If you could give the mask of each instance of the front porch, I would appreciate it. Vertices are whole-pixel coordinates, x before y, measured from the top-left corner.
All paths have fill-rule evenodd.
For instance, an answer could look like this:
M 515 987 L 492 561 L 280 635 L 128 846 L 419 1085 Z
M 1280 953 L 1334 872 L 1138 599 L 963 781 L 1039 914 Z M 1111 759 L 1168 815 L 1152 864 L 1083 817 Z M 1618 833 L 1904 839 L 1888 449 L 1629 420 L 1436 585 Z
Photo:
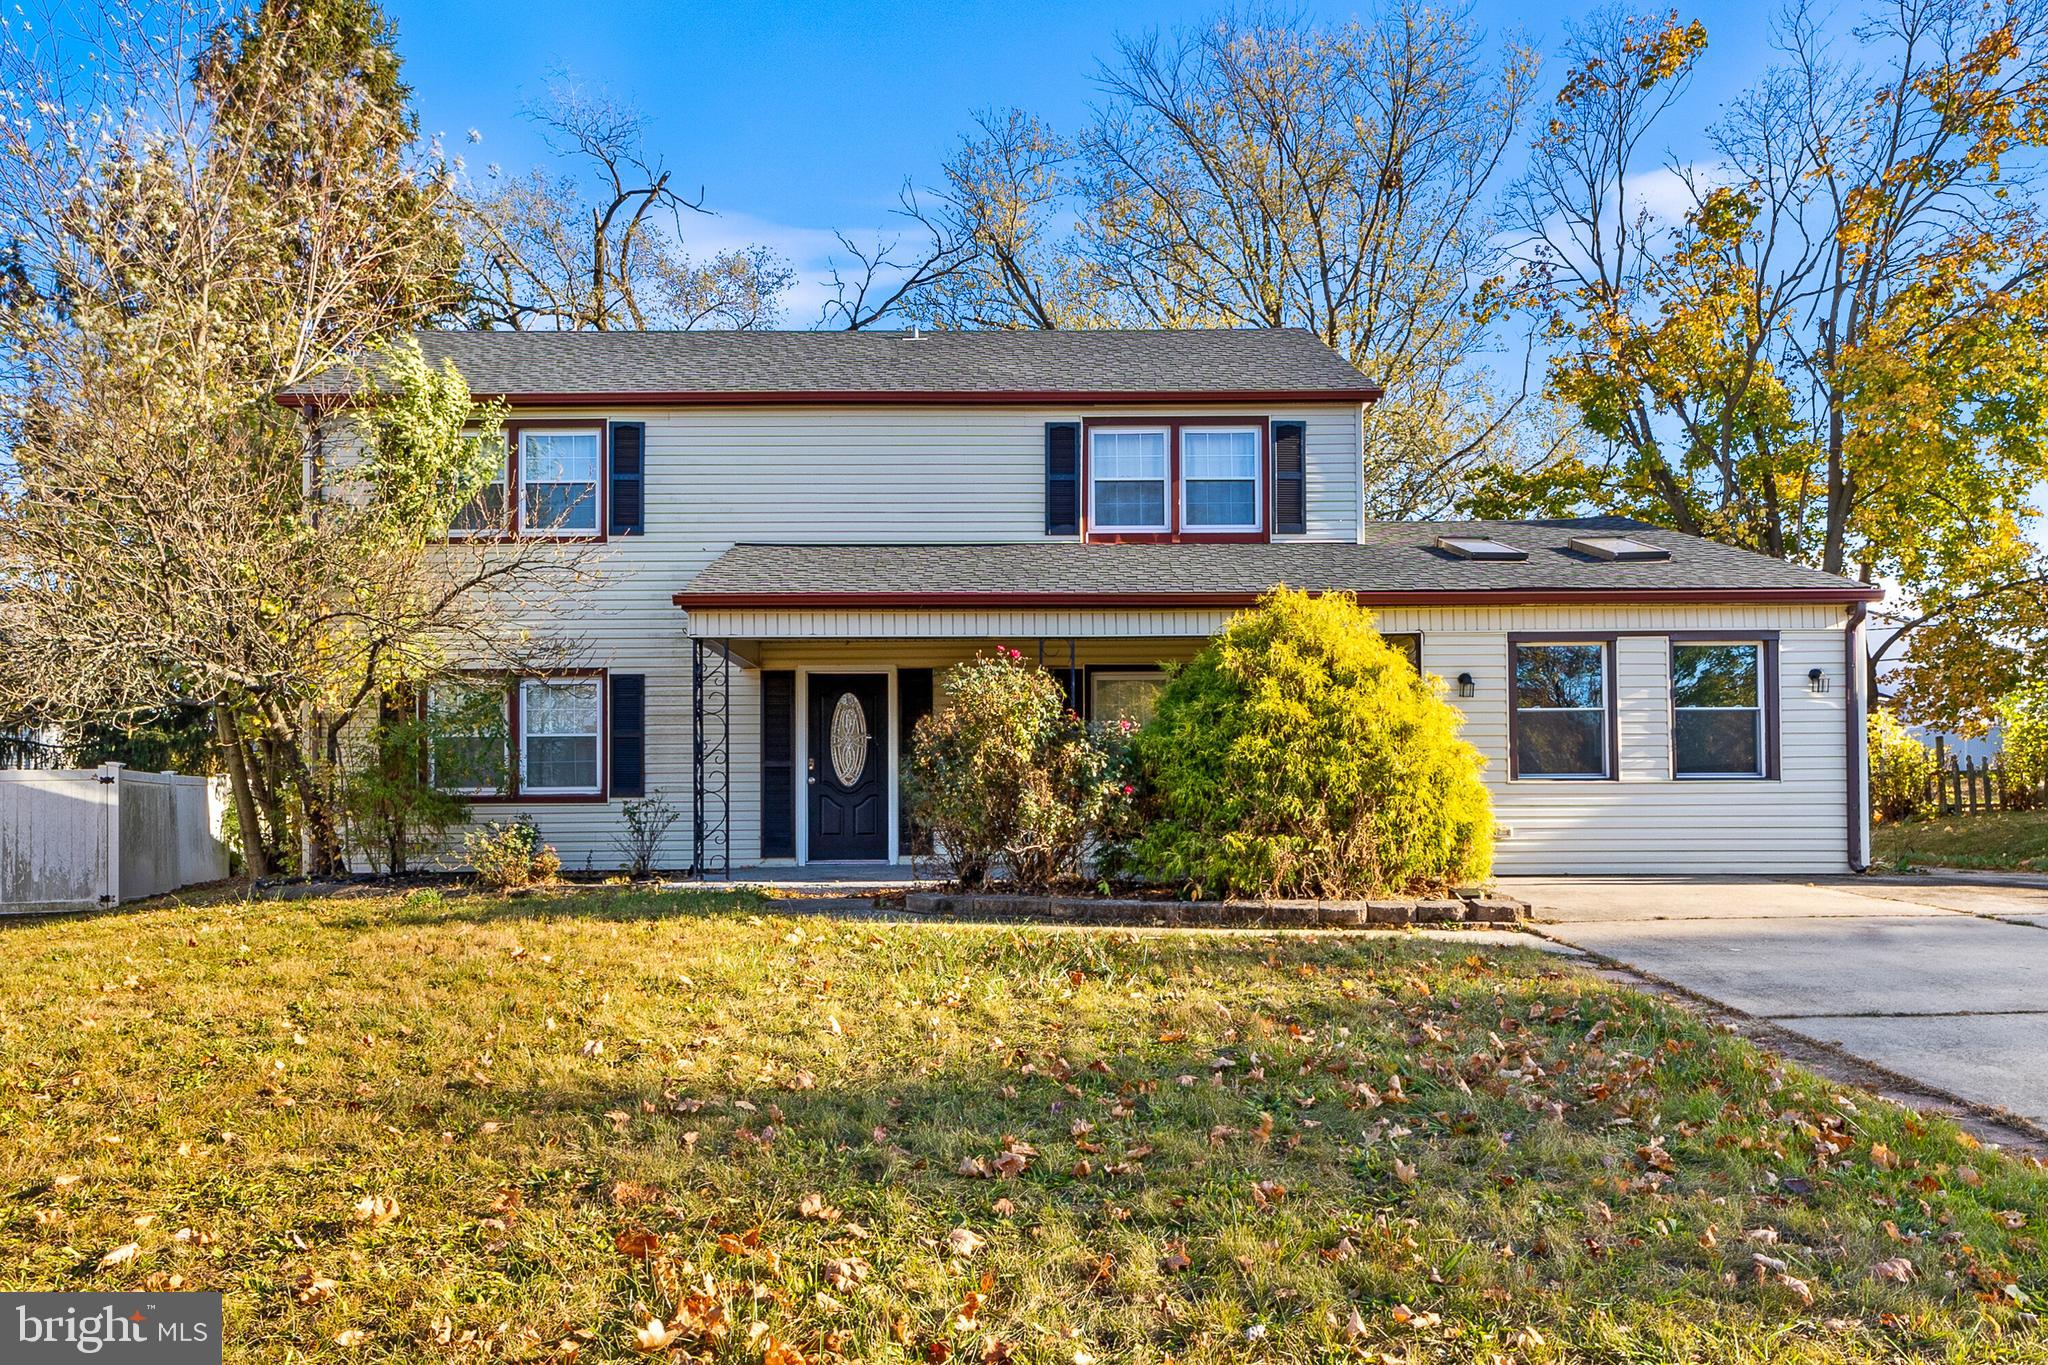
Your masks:
M 877 889 L 908 881 L 914 841 L 902 779 L 915 726 L 939 702 L 945 670 L 987 651 L 1013 649 L 1059 678 L 1075 711 L 1094 724 L 1125 714 L 1141 720 L 1162 677 L 1161 664 L 1190 659 L 1208 632 L 1183 635 L 1002 635 L 936 638 L 765 637 L 696 640 L 700 703 L 692 733 L 693 831 L 699 874 L 772 884 L 807 885 L 828 867 L 835 886 L 867 872 Z

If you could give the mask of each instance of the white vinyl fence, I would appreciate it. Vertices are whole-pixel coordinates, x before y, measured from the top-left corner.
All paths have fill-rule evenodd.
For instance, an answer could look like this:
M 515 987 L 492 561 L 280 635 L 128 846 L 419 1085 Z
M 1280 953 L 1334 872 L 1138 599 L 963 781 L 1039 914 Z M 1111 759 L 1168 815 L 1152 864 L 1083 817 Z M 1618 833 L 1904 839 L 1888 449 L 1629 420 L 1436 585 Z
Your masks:
M 95 770 L 0 771 L 0 913 L 71 910 L 117 904 L 227 877 L 228 851 L 220 836 L 223 798 L 218 779 L 131 771 L 116 763 Z

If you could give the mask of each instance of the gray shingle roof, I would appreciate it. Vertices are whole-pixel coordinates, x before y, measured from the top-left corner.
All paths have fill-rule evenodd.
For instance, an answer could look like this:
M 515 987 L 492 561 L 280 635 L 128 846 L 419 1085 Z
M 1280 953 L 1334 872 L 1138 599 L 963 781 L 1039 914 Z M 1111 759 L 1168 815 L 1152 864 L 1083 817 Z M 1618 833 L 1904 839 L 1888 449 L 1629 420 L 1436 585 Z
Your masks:
M 923 333 L 790 331 L 608 332 L 438 331 L 419 335 L 428 361 L 452 360 L 477 395 L 579 397 L 623 395 L 908 397 L 945 394 L 984 399 L 999 395 L 1198 395 L 1229 392 L 1318 396 L 1361 402 L 1377 395 L 1377 387 L 1311 333 L 1298 329 L 1201 330 L 961 331 Z M 285 395 L 286 399 L 344 393 L 346 375 L 334 373 Z
M 1103 595 L 1198 599 L 1253 595 L 1278 583 L 1316 591 L 1351 591 L 1368 598 L 1443 593 L 1497 593 L 1507 600 L 1534 594 L 1566 594 L 1592 601 L 1695 595 L 1855 600 L 1874 596 L 1872 589 L 1819 571 L 1622 518 L 1441 523 L 1368 523 L 1359 541 L 1261 544 L 1091 544 L 1060 542 L 990 544 L 848 545 L 741 544 L 733 547 L 699 572 L 675 598 L 680 605 L 706 607 L 749 599 L 809 597 L 925 598 L 950 594 L 1005 596 Z M 1671 551 L 1668 561 L 1609 562 L 1571 550 L 1567 541 L 1578 533 L 1621 530 Z M 1514 562 L 1464 560 L 1434 546 L 1438 535 L 1485 535 L 1529 551 L 1527 560 Z

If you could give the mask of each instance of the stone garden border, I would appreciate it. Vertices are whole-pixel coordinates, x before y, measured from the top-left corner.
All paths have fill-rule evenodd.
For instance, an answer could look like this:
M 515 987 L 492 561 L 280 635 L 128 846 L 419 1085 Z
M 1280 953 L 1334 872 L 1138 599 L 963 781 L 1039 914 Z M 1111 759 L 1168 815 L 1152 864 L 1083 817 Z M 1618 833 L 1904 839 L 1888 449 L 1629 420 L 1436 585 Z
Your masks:
M 1498 892 L 1464 891 L 1442 899 L 1394 900 L 1288 899 L 1205 901 L 913 890 L 907 893 L 903 907 L 908 914 L 950 918 L 1012 920 L 1073 924 L 1108 924 L 1159 927 L 1210 927 L 1388 929 L 1416 925 L 1510 925 L 1522 920 L 1528 905 Z

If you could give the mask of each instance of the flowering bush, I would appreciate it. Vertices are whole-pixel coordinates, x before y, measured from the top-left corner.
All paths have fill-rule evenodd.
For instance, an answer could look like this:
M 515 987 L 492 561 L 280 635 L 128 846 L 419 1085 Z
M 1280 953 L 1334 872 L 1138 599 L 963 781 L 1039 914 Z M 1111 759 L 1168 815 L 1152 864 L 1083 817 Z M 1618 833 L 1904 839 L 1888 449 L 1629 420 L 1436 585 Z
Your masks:
M 1280 588 L 1237 617 L 1190 662 L 1167 679 L 1153 719 L 1134 738 L 1138 810 L 1126 863 L 1138 875 L 1207 895 L 1316 895 L 1407 894 L 1481 880 L 1491 870 L 1492 814 L 1477 752 L 1458 737 L 1461 715 L 1440 697 L 1440 683 L 1422 676 L 1374 631 L 1370 614 L 1342 594 L 1317 597 Z
M 1106 757 L 1070 709 L 1056 680 L 1043 669 L 1026 663 L 1020 651 L 1001 649 L 949 670 L 942 681 L 942 706 L 919 722 L 904 785 L 916 823 L 931 833 L 936 852 L 962 887 L 982 886 L 999 867 L 1005 867 L 1021 889 L 1037 890 L 1074 877 L 1109 794 Z

